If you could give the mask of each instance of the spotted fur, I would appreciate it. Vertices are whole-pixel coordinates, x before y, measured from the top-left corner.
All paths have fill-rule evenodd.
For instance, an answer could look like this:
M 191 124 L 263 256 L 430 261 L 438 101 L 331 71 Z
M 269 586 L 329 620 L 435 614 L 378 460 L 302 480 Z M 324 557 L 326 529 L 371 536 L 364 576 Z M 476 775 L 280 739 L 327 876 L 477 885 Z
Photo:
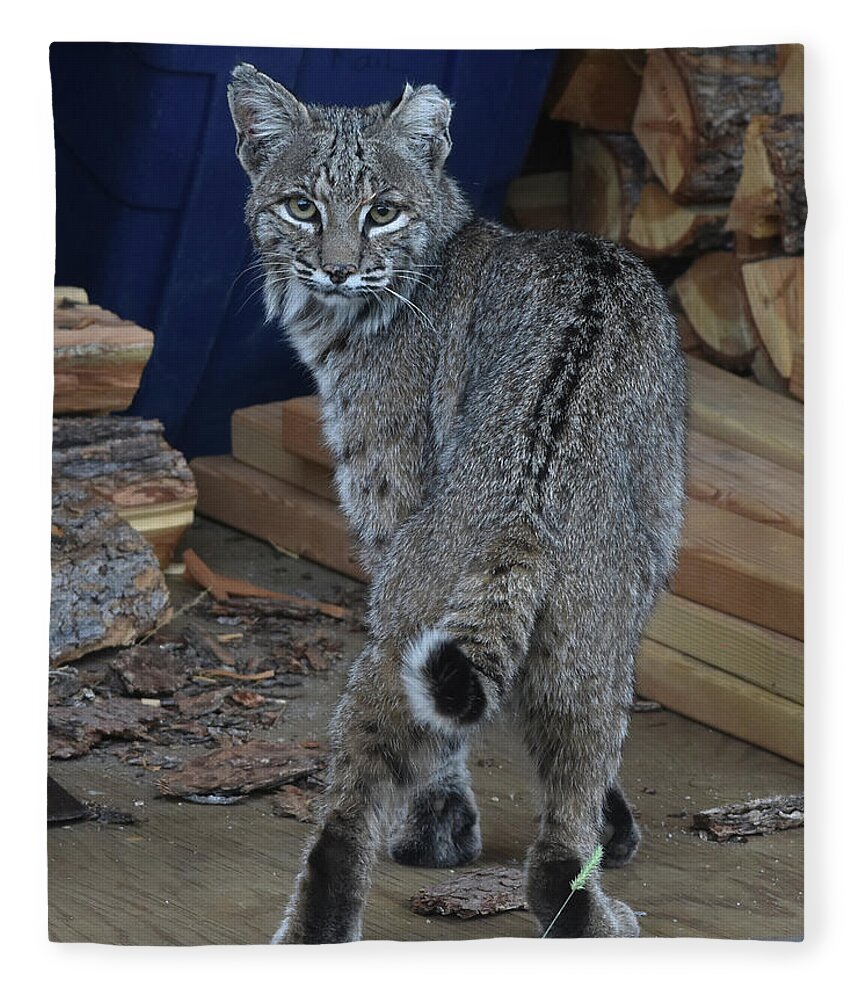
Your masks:
M 566 232 L 518 233 L 475 217 L 446 170 L 451 105 L 435 86 L 407 87 L 398 100 L 361 109 L 308 106 L 251 66 L 235 69 L 229 97 L 237 132 L 237 152 L 251 179 L 246 221 L 265 273 L 267 312 L 280 323 L 317 380 L 325 438 L 337 461 L 336 486 L 371 579 L 368 644 L 353 665 L 331 727 L 333 758 L 325 807 L 276 939 L 299 944 L 358 938 L 375 854 L 387 837 L 392 856 L 405 863 L 448 866 L 474 860 L 480 849 L 479 823 L 466 762 L 471 735 L 507 701 L 513 704 L 540 781 L 538 834 L 527 858 L 527 894 L 540 931 L 549 925 L 571 879 L 607 830 L 607 857 L 620 864 L 634 854 L 639 834 L 616 780 L 632 696 L 634 656 L 655 597 L 673 567 L 683 508 L 685 373 L 677 333 L 662 292 L 645 266 L 627 251 L 591 236 Z M 635 934 L 638 923 L 627 905 L 607 896 L 596 874 L 552 934 L 579 936 Z

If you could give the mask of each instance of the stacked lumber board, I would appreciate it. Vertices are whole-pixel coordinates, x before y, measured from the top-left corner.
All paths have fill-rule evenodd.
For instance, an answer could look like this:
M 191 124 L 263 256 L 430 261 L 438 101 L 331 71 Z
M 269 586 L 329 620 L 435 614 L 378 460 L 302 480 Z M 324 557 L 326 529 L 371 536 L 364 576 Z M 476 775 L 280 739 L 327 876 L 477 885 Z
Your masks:
M 799 403 L 697 358 L 690 358 L 690 427 L 687 516 L 678 567 L 648 626 L 638 662 L 639 693 L 681 713 L 796 761 L 803 759 L 803 408 Z M 239 410 L 233 415 L 233 455 L 196 459 L 191 463 L 200 491 L 199 509 L 204 514 L 359 579 L 363 579 L 331 485 L 332 460 L 321 439 L 317 397 L 311 396 Z
M 278 402 L 249 407 L 235 412 L 231 421 L 232 455 L 198 457 L 190 463 L 199 491 L 198 512 L 264 540 L 292 554 L 302 556 L 358 579 L 364 578 L 352 547 L 346 522 L 338 509 L 331 481 L 331 460 L 321 441 L 318 407 L 315 397 L 301 397 L 285 403 Z M 291 443 L 288 450 L 284 445 L 285 431 Z
M 509 190 L 507 208 L 513 222 L 525 228 L 567 228 L 595 233 L 626 246 L 650 262 L 664 280 L 682 326 L 685 348 L 733 372 L 750 375 L 767 387 L 803 400 L 803 258 L 806 205 L 803 169 L 803 48 L 799 45 L 759 45 L 703 49 L 581 50 L 562 52 L 547 96 L 546 113 L 551 121 L 568 123 L 567 171 L 553 169 L 517 178 Z
M 160 421 L 109 415 L 113 411 L 127 409 L 132 402 L 153 346 L 153 333 L 90 302 L 85 290 L 66 286 L 54 289 L 54 375 L 53 476 L 74 482 L 89 483 L 96 495 L 106 501 L 121 518 L 141 533 L 154 550 L 161 567 L 167 566 L 187 526 L 193 521 L 197 487 L 184 457 L 166 442 Z

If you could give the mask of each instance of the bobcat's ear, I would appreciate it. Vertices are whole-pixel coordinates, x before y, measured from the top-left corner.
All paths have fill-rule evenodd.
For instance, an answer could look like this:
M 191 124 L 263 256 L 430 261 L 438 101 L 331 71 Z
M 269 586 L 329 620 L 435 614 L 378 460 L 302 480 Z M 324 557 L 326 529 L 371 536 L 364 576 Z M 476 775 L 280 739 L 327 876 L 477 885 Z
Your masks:
M 252 181 L 256 180 L 271 154 L 310 122 L 309 115 L 306 107 L 285 88 L 250 64 L 242 62 L 233 69 L 231 81 L 228 85 L 228 102 L 237 134 L 236 154 Z
M 434 171 L 440 172 L 452 146 L 449 129 L 453 103 L 434 85 L 422 85 L 416 89 L 407 83 L 402 95 L 391 111 L 388 120 L 388 125 L 397 137 L 425 159 Z

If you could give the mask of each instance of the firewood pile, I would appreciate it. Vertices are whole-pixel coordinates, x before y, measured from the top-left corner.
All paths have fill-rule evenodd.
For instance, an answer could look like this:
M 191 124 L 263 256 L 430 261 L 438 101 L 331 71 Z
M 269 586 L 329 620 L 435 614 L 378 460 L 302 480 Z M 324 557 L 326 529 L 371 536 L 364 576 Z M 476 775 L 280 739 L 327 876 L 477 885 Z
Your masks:
M 762 45 L 708 49 L 578 50 L 562 55 L 546 102 L 550 119 L 568 124 L 570 169 L 520 177 L 510 188 L 507 207 L 513 220 L 525 228 L 570 228 L 600 235 L 627 246 L 672 279 L 669 291 L 687 349 L 735 373 L 752 376 L 764 386 L 803 400 L 803 258 L 806 205 L 803 171 L 803 48 L 798 45 Z
M 54 407 L 52 462 L 52 519 L 51 532 L 52 588 L 50 664 L 55 667 L 101 648 L 126 645 L 166 623 L 171 613 L 168 590 L 162 573 L 193 516 L 197 489 L 185 458 L 165 441 L 160 421 L 111 414 L 130 406 L 153 347 L 152 333 L 90 302 L 85 291 L 74 288 L 56 288 L 54 298 Z

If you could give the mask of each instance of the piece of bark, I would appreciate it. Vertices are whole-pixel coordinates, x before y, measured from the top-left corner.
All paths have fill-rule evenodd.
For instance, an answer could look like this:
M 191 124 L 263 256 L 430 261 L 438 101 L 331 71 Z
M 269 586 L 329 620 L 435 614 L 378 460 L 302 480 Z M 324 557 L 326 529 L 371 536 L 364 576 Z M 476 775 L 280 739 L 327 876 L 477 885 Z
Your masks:
M 730 202 L 740 178 L 745 128 L 753 116 L 778 113 L 782 99 L 778 78 L 779 70 L 776 45 L 711 48 L 654 49 L 650 53 L 644 71 L 639 102 L 634 117 L 633 130 L 653 168 L 668 193 L 683 203 Z
M 267 698 L 253 691 L 243 689 L 233 691 L 230 695 L 230 700 L 244 708 L 255 709 L 264 706 L 267 702 Z
M 156 556 L 144 538 L 121 518 L 110 505 L 84 484 L 55 478 L 52 486 L 50 660 L 52 666 L 73 660 L 96 649 L 128 645 L 166 623 L 171 615 L 168 590 Z
M 214 571 L 191 549 L 186 549 L 183 554 L 187 573 L 193 580 L 210 591 L 222 603 L 229 603 L 231 598 L 260 598 L 271 606 L 272 602 L 281 602 L 309 612 L 317 612 L 325 616 L 338 620 L 351 617 L 353 612 L 343 606 L 258 587 L 250 582 L 225 576 Z
M 646 55 L 643 50 L 592 49 L 576 53 L 564 53 L 551 87 L 550 117 L 557 120 L 569 121 L 585 128 L 611 132 L 629 132 L 638 100 Z
M 179 657 L 168 651 L 162 650 L 155 646 L 138 645 L 120 652 L 112 664 L 114 670 L 120 677 L 129 695 L 148 696 L 171 695 L 185 684 L 191 671 L 190 666 Z
M 232 693 L 232 687 L 223 687 L 204 692 L 200 694 L 192 695 L 177 694 L 175 698 L 176 707 L 182 716 L 190 718 L 198 718 L 212 713 L 220 709 L 226 697 Z
M 421 889 L 411 898 L 410 905 L 414 912 L 425 915 L 436 914 L 444 916 L 456 916 L 464 920 L 508 911 L 527 909 L 522 869 L 508 866 L 496 866 L 465 873 Z
M 571 155 L 570 188 L 570 224 L 574 229 L 595 234 L 619 243 L 627 243 L 632 218 L 638 206 L 643 187 L 652 174 L 637 140 L 631 134 L 586 132 L 580 129 L 570 128 Z
M 275 794 L 272 811 L 275 816 L 295 819 L 301 822 L 310 823 L 315 819 L 314 810 L 319 800 L 319 792 L 301 788 L 294 785 L 286 785 Z
M 309 749 L 300 745 L 254 741 L 241 746 L 218 749 L 187 762 L 182 769 L 162 778 L 159 782 L 159 793 L 166 797 L 184 797 L 192 795 L 242 795 L 276 788 L 320 772 L 325 766 L 325 758 L 318 749 Z
M 134 699 L 117 697 L 80 706 L 51 706 L 48 713 L 49 733 L 49 756 L 56 759 L 65 759 L 82 755 L 103 741 L 113 739 L 133 740 L 146 738 L 148 731 L 163 719 L 163 710 L 158 707 L 145 705 Z
M 774 796 L 708 809 L 693 815 L 692 828 L 702 833 L 706 839 L 724 841 L 756 835 L 765 835 L 785 830 L 804 826 L 804 794 L 792 794 Z

